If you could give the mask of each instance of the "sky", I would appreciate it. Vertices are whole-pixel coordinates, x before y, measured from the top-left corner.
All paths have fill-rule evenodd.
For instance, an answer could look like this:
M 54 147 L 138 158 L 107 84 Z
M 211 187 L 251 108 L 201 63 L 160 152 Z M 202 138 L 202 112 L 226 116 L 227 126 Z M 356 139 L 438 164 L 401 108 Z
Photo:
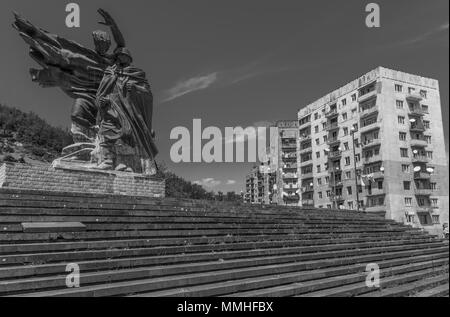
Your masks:
M 208 190 L 240 192 L 244 187 L 244 178 L 252 163 L 172 163 L 169 150 L 176 141 L 169 138 L 172 129 L 181 125 L 191 130 L 193 119 L 202 119 L 202 127 L 245 127 L 285 119 L 296 120 L 298 110 L 302 107 L 378 66 L 383 66 L 439 80 L 447 150 L 449 133 L 449 0 L 377 0 L 381 10 L 381 28 L 369 28 L 365 26 L 367 0 L 214 0 L 104 0 L 63 1 L 59 0 L 2 0 L 0 6 L 0 39 L 2 46 L 0 62 L 0 102 L 27 111 L 33 111 L 55 126 L 69 127 L 72 100 L 56 88 L 41 88 L 30 80 L 28 69 L 36 66 L 29 56 L 25 44 L 11 27 L 12 11 L 19 12 L 37 26 L 92 48 L 91 31 L 107 27 L 99 25 L 98 7 L 107 10 L 116 20 L 133 55 L 135 65 L 146 71 L 154 94 L 154 123 L 159 150 L 158 161 L 177 174 L 189 180 L 204 185 Z M 80 28 L 67 28 L 65 6 L 71 2 L 78 3 L 81 13 Z

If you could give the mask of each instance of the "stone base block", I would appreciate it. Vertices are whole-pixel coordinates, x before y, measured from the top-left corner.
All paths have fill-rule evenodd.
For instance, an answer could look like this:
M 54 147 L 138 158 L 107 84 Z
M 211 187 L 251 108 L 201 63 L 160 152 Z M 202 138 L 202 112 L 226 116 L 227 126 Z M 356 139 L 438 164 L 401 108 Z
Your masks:
M 61 192 L 120 195 L 161 198 L 165 197 L 165 181 L 159 178 L 152 176 L 140 174 L 112 171 L 95 171 L 86 169 L 60 166 L 54 167 L 50 165 L 34 165 L 11 163 L 5 163 L 0 166 L 0 188 Z

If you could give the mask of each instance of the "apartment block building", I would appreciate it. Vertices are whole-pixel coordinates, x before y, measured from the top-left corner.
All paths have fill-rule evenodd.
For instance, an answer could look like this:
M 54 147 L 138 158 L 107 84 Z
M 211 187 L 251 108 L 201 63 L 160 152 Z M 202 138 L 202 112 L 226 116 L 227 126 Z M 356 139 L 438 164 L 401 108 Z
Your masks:
M 277 198 L 275 193 L 277 176 L 276 170 L 270 171 L 270 166 L 268 161 L 259 165 L 255 165 L 250 172 L 246 177 L 245 182 L 245 186 L 246 186 L 243 199 L 245 203 L 256 204 L 277 204 Z
M 270 129 L 270 147 L 267 148 L 267 161 L 253 167 L 251 171 L 246 177 L 246 188 L 244 196 L 244 201 L 248 203 L 259 204 L 299 205 L 300 198 L 298 182 L 298 157 L 297 153 L 298 143 L 298 120 L 282 120 L 277 122 L 272 126 L 278 129 Z
M 277 127 L 278 135 L 275 136 L 277 144 L 275 155 L 278 155 L 277 159 L 273 161 L 277 163 L 274 167 L 277 171 L 277 184 L 275 192 L 276 192 L 277 201 L 278 205 L 299 206 L 300 196 L 298 181 L 298 156 L 297 149 L 299 144 L 298 141 L 298 134 L 299 132 L 297 120 L 283 120 L 277 122 L 275 126 Z
M 298 113 L 299 132 L 298 139 L 298 180 L 301 195 L 300 204 L 319 207 L 355 209 L 373 212 L 385 212 L 387 218 L 424 228 L 433 233 L 441 233 L 443 223 L 448 223 L 449 193 L 448 176 L 439 88 L 438 81 L 385 68 L 379 67 L 303 108 Z

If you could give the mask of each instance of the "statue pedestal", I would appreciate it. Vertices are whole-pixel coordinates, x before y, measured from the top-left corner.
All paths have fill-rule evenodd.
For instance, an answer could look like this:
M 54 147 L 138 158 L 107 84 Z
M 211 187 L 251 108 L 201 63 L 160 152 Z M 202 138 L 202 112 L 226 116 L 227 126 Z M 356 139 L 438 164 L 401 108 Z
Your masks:
M 99 171 L 81 167 L 73 166 L 65 163 L 57 164 L 53 166 L 44 164 L 40 165 L 33 165 L 13 163 L 5 163 L 0 166 L 0 188 L 4 188 L 60 192 L 83 193 L 118 195 L 163 198 L 165 195 L 165 181 L 159 178 L 147 175 L 132 173 L 112 171 Z

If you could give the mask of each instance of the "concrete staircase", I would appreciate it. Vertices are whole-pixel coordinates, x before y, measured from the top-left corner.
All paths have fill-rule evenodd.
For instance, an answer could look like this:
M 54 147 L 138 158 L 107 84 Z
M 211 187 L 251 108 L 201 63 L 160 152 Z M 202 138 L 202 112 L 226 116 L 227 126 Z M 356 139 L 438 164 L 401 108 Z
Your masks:
M 446 242 L 415 229 L 382 218 L 378 215 L 347 211 L 325 210 L 264 206 L 240 206 L 207 202 L 167 199 L 150 199 L 86 194 L 27 191 L 4 189 L 0 191 L 0 296 L 241 296 L 245 297 L 274 296 L 449 296 L 449 248 Z M 366 265 L 375 262 L 381 269 L 381 288 L 366 287 Z M 75 262 L 80 268 L 80 288 L 66 287 L 66 266 Z

